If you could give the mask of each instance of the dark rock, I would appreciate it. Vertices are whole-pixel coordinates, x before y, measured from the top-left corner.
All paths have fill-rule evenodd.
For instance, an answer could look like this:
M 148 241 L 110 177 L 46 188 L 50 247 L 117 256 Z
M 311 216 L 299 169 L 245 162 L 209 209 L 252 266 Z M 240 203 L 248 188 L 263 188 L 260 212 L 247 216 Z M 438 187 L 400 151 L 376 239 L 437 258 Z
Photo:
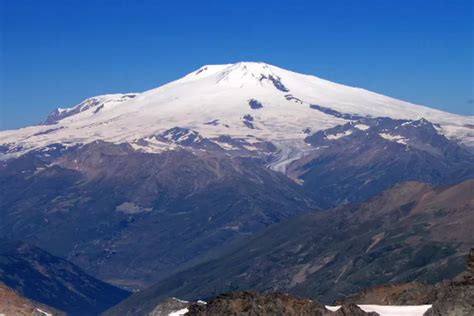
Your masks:
M 288 101 L 295 101 L 297 103 L 301 104 L 303 103 L 299 98 L 295 97 L 291 94 L 286 94 L 285 97 Z
M 105 107 L 104 106 L 103 104 L 101 105 L 95 109 L 93 113 L 96 114 Z
M 219 121 L 221 120 L 217 119 L 214 119 L 214 120 L 204 123 L 204 125 L 209 125 L 216 126 L 220 124 Z
M 254 117 L 249 114 L 247 114 L 243 116 L 243 121 L 242 121 L 245 126 L 251 129 L 255 129 L 255 127 L 252 122 L 254 121 Z
M 253 115 L 252 117 L 250 114 L 247 114 L 243 116 L 243 119 L 247 121 L 254 121 Z
M 350 120 L 357 120 L 365 118 L 365 116 L 354 114 L 342 113 L 337 111 L 330 108 L 321 106 L 322 105 L 311 104 L 309 108 L 314 109 L 326 114 L 339 118 Z
M 428 316 L 467 316 L 474 315 L 474 275 L 473 271 L 474 259 L 474 249 L 470 249 L 466 271 L 453 281 L 446 281 L 436 285 L 436 297 L 431 308 L 423 315 Z
M 248 101 L 250 108 L 255 110 L 263 108 L 263 104 L 257 100 L 256 99 L 252 99 Z
M 283 92 L 289 92 L 289 89 L 281 82 L 281 78 L 279 77 L 275 77 L 271 75 L 268 78 L 274 85 L 277 89 Z
M 271 75 L 268 76 L 268 77 L 262 74 L 260 78 L 259 79 L 260 81 L 264 80 L 268 80 L 272 82 L 276 89 L 283 92 L 289 92 L 289 89 L 285 87 L 283 83 L 281 82 L 281 78 L 279 77 L 275 77 Z
M 212 299 L 205 305 L 200 305 L 194 304 L 189 307 L 189 312 L 185 315 L 194 316 L 243 315 L 255 315 L 268 316 L 273 315 L 303 316 L 307 315 L 318 316 L 330 315 L 334 314 L 326 310 L 324 306 L 315 301 L 300 298 L 286 294 L 276 293 L 268 293 L 268 294 L 252 292 L 237 292 L 220 295 Z
M 193 130 L 186 128 L 178 127 L 174 127 L 156 135 L 149 137 L 167 143 L 171 143 L 186 147 L 211 151 L 219 151 L 221 148 L 216 144 L 209 139 L 202 136 L 197 132 Z M 220 120 L 214 120 L 203 124 L 214 125 L 218 125 Z M 139 141 L 146 141 L 146 139 L 140 139 Z
M 368 313 L 364 311 L 354 303 L 350 303 L 348 304 L 343 304 L 334 314 L 334 316 L 364 316 L 366 315 L 371 316 L 375 316 L 379 315 L 378 313 L 374 312 L 370 312 Z
M 49 134 L 61 129 L 65 127 L 60 127 L 58 128 L 54 128 L 43 131 L 33 134 L 33 136 L 37 136 Z

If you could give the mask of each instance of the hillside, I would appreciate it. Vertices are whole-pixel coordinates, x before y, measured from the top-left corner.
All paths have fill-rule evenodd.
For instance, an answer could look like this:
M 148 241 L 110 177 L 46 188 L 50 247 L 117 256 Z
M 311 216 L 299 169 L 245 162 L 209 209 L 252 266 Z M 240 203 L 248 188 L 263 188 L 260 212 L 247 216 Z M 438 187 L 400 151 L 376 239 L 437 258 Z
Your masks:
M 258 236 L 240 244 L 218 259 L 201 264 L 177 274 L 143 291 L 136 293 L 110 311 L 125 314 L 129 310 L 139 309 L 143 311 L 150 309 L 163 299 L 172 296 L 187 299 L 204 299 L 218 293 L 250 289 L 268 292 L 280 291 L 317 299 L 325 303 L 359 292 L 366 288 L 377 285 L 418 281 L 433 283 L 454 277 L 463 271 L 465 264 L 465 257 L 474 242 L 469 228 L 474 224 L 472 214 L 474 207 L 474 181 L 470 180 L 453 186 L 434 188 L 427 184 L 412 182 L 399 185 L 365 203 L 300 216 L 271 227 Z
M 70 262 L 54 256 L 36 247 L 20 242 L 0 240 L 0 281 L 15 292 L 10 291 L 6 287 L 2 289 L 7 301 L 13 300 L 18 302 L 13 306 L 22 306 L 22 313 L 32 309 L 41 309 L 42 305 L 29 302 L 34 301 L 65 312 L 69 315 L 96 315 L 127 297 L 130 293 L 93 278 L 86 274 Z M 12 311 L 10 305 L 6 307 Z

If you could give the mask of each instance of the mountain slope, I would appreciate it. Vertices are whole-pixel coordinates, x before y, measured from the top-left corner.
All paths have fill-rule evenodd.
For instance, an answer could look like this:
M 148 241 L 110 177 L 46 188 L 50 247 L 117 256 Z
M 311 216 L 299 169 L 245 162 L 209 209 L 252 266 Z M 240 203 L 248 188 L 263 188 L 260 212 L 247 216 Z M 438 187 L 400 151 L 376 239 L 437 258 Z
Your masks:
M 4 315 L 27 316 L 38 316 L 65 315 L 64 313 L 56 310 L 48 306 L 34 302 L 22 296 L 18 293 L 10 288 L 1 283 L 0 284 L 0 314 Z
M 86 274 L 69 262 L 54 256 L 36 247 L 20 242 L 0 240 L 0 281 L 29 299 L 58 309 L 66 312 L 70 315 L 96 315 L 127 297 L 130 293 L 98 280 Z
M 412 281 L 426 281 L 432 283 L 453 277 L 463 271 L 466 254 L 474 242 L 470 231 L 473 224 L 472 212 L 474 208 L 474 181 L 470 180 L 453 186 L 436 188 L 420 183 L 411 182 L 400 185 L 363 204 L 303 215 L 271 227 L 258 236 L 240 244 L 219 258 L 196 266 L 162 281 L 150 288 L 134 294 L 110 311 L 122 313 L 139 308 L 143 310 L 151 309 L 164 298 L 174 296 L 186 299 L 203 299 L 223 292 L 241 290 L 282 291 L 313 298 L 329 303 L 336 299 L 355 293 L 374 285 Z
M 388 118 L 363 118 L 312 134 L 304 140 L 315 149 L 303 157 L 290 163 L 287 169 L 288 175 L 301 183 L 309 195 L 317 199 L 321 206 L 330 207 L 341 203 L 360 202 L 403 181 L 420 181 L 437 185 L 457 183 L 474 177 L 474 155 L 467 149 L 448 139 L 439 132 L 439 127 L 423 119 L 414 121 L 408 120 L 396 120 Z
M 87 272 L 113 283 L 136 287 L 148 285 L 201 256 L 208 256 L 229 242 L 246 236 L 291 216 L 317 208 L 314 203 L 302 193 L 302 189 L 282 174 L 268 169 L 262 161 L 251 157 L 230 159 L 226 156 L 199 151 L 195 153 L 183 150 L 168 151 L 160 154 L 137 153 L 128 145 L 118 145 L 102 142 L 93 143 L 64 152 L 54 159 L 54 150 L 48 151 L 47 157 L 34 153 L 24 155 L 0 169 L 0 211 L 3 219 L 0 223 L 0 234 L 7 238 L 20 238 L 34 242 L 52 253 L 65 257 L 77 264 Z

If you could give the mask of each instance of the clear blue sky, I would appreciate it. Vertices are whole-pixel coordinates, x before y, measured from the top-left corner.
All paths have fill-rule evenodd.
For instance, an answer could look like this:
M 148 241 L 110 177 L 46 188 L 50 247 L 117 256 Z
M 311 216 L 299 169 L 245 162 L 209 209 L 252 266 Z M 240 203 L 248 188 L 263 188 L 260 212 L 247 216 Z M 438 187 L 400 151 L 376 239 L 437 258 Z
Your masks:
M 227 63 L 242 61 L 262 61 L 295 71 L 312 74 L 334 81 L 364 88 L 409 101 L 457 113 L 474 115 L 473 84 L 473 1 L 402 0 L 302 1 L 217 1 L 75 0 L 0 0 L 1 43 L 0 82 L 0 129 L 16 128 L 40 122 L 52 108 L 71 106 L 88 97 L 105 93 L 142 91 L 178 78 L 204 64 Z

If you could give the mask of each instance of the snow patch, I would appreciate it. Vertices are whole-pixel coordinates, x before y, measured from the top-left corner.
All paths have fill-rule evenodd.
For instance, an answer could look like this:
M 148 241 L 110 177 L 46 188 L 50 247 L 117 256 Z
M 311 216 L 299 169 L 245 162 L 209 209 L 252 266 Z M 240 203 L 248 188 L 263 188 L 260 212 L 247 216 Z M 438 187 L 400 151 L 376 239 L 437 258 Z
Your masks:
M 408 139 L 400 135 L 394 135 L 386 133 L 379 133 L 379 136 L 387 140 L 396 142 L 401 144 L 406 145 L 408 144 Z
M 340 133 L 333 134 L 327 135 L 326 136 L 327 139 L 332 140 L 336 140 L 346 136 L 348 136 L 352 134 L 352 132 L 351 130 L 347 130 L 347 131 Z
M 152 211 L 152 208 L 148 208 L 142 207 L 131 202 L 124 202 L 116 207 L 116 211 L 121 212 L 127 214 L 135 214 Z
M 366 312 L 375 312 L 382 316 L 421 316 L 433 305 L 403 305 L 405 306 L 399 305 L 368 305 L 360 304 L 359 307 Z M 342 306 L 324 306 L 329 310 L 335 312 Z
M 354 125 L 354 127 L 360 130 L 364 131 L 370 128 L 370 126 L 363 124 L 358 124 Z
M 180 316 L 184 315 L 189 311 L 188 308 L 183 308 L 185 309 L 182 309 L 169 313 L 168 316 Z
M 36 311 L 42 315 L 47 316 L 53 316 L 53 314 L 47 312 L 39 308 L 36 308 Z

